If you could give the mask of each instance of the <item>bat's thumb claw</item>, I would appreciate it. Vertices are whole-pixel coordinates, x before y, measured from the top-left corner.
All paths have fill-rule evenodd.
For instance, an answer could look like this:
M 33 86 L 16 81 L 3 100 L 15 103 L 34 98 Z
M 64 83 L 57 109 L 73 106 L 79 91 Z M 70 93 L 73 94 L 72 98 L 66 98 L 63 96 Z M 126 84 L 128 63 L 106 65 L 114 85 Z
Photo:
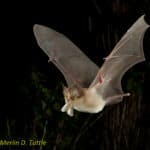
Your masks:
M 51 58 L 49 58 L 48 63 L 51 63 L 53 59 Z

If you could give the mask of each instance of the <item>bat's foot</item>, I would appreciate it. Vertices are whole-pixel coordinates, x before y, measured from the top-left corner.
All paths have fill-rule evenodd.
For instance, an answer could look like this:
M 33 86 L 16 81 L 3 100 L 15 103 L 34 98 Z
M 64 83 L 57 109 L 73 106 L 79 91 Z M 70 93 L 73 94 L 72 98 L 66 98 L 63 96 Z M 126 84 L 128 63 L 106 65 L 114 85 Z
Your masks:
M 124 93 L 126 94 L 123 94 L 123 96 L 130 96 L 132 94 L 128 93 Z
M 111 104 L 115 104 L 121 102 L 123 97 L 132 95 L 129 93 L 123 93 L 125 94 L 120 94 L 109 97 L 106 99 L 106 103 L 107 105 Z

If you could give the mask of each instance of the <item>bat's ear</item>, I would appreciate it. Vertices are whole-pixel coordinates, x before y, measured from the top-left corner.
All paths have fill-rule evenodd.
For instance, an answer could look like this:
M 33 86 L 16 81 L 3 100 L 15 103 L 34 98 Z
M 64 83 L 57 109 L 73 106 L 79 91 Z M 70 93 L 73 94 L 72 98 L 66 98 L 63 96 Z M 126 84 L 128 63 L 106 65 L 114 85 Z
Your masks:
M 62 82 L 61 85 L 63 90 L 65 87 L 65 86 Z
M 62 82 L 62 88 L 64 92 L 65 90 L 66 92 L 67 88 Z

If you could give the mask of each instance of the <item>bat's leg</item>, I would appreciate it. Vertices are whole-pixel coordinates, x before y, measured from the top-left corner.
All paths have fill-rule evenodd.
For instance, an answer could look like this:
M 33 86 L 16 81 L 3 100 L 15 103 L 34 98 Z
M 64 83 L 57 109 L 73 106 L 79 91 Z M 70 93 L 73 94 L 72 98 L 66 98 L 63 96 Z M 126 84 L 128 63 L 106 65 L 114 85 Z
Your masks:
M 126 93 L 124 94 L 120 94 L 109 97 L 106 99 L 106 104 L 113 104 L 117 103 L 121 101 L 120 99 L 121 99 L 126 96 L 130 96 L 130 93 Z M 118 101 L 118 99 L 119 99 L 119 100 Z

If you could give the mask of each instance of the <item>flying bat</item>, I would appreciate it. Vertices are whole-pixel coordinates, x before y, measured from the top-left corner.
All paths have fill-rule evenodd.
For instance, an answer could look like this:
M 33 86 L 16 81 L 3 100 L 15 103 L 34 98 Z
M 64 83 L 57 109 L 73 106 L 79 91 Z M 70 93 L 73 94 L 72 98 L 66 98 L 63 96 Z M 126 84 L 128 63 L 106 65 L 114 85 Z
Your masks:
M 136 64 L 141 62 L 145 60 L 143 49 L 143 40 L 144 34 L 146 30 L 149 26 L 145 21 L 143 15 L 133 24 L 117 44 L 109 55 L 105 59 L 104 63 L 100 68 L 93 62 L 76 46 L 66 37 L 63 34 L 59 33 L 52 29 L 42 25 L 34 24 L 33 31 L 35 36 L 38 44 L 42 50 L 46 53 L 49 58 L 49 62 L 52 62 L 61 72 L 66 80 L 68 86 L 63 88 L 63 92 L 65 101 L 65 105 L 61 109 L 62 112 L 66 112 L 69 116 L 73 116 L 75 110 L 82 112 L 93 113 L 97 113 L 103 110 L 105 106 L 121 102 L 124 96 L 129 96 L 131 93 L 124 93 L 121 84 L 121 80 L 126 71 L 128 70 Z

